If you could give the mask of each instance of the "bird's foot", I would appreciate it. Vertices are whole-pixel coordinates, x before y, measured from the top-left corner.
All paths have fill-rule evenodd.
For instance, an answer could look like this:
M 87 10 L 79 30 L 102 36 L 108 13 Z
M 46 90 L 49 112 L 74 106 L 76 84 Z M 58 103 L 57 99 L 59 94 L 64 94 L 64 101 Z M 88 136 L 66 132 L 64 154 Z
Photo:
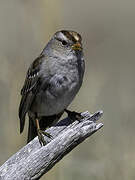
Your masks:
M 68 116 L 71 120 L 73 123 L 76 119 L 77 120 L 80 122 L 80 120 L 84 117 L 81 115 L 82 114 L 74 111 L 70 111 L 66 109 L 65 108 L 65 112 L 69 115 Z
M 44 136 L 48 136 L 46 137 L 51 138 L 53 137 L 48 133 L 40 129 L 37 130 L 37 131 L 39 142 L 41 145 L 42 147 L 42 145 L 45 146 L 46 145 L 46 141 L 44 140 Z

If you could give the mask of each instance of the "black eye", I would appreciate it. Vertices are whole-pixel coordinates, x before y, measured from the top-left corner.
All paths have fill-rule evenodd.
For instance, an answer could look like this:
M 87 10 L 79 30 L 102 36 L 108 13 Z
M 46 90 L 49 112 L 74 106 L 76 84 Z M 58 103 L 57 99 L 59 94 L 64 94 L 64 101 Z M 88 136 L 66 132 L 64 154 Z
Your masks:
M 62 42 L 63 45 L 67 45 L 67 43 L 64 39 Z

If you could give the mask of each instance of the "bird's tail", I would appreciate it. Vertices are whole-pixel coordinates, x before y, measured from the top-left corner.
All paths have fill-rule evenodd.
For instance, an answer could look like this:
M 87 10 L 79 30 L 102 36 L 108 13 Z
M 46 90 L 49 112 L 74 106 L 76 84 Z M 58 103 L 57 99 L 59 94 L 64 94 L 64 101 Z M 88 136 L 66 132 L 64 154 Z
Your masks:
M 32 140 L 37 136 L 37 130 L 36 126 L 35 126 L 32 118 L 30 116 L 29 118 L 29 123 L 28 134 L 27 143 L 28 143 Z

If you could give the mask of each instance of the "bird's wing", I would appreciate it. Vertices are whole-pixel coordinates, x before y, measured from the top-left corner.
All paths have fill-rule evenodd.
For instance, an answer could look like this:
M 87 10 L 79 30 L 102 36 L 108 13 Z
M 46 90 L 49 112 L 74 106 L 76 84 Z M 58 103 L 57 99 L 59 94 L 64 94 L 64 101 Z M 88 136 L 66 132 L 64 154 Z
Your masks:
M 22 97 L 21 100 L 19 108 L 20 127 L 20 134 L 23 131 L 25 122 L 25 118 L 26 114 L 30 108 L 33 101 L 39 89 L 40 85 L 40 76 L 39 74 L 42 61 L 43 61 L 44 55 L 40 55 L 37 59 L 36 58 L 29 68 L 27 72 L 26 78 L 22 89 L 21 92 Z

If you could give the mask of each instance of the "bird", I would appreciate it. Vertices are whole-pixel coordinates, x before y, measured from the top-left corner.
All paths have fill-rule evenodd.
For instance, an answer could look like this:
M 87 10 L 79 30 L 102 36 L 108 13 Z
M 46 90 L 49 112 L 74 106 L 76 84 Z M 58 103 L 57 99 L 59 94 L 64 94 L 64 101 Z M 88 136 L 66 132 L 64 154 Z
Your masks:
M 31 64 L 28 69 L 24 83 L 24 84 L 21 90 L 21 99 L 19 107 L 20 131 L 21 134 L 24 129 L 26 114 L 29 118 L 29 122 L 27 143 L 28 143 L 37 136 L 41 145 L 45 146 L 46 142 L 43 137 L 46 136 L 52 138 L 51 134 L 47 133 L 45 130 L 58 122 L 65 111 L 71 119 L 77 118 L 81 117 L 81 114 L 74 111 L 67 110 L 67 108 L 71 103 L 75 97 L 79 90 L 82 85 L 84 74 L 85 68 L 85 64 L 82 43 L 82 38 L 80 34 L 75 31 L 69 30 L 60 30 L 55 33 L 51 38 L 41 53 Z

